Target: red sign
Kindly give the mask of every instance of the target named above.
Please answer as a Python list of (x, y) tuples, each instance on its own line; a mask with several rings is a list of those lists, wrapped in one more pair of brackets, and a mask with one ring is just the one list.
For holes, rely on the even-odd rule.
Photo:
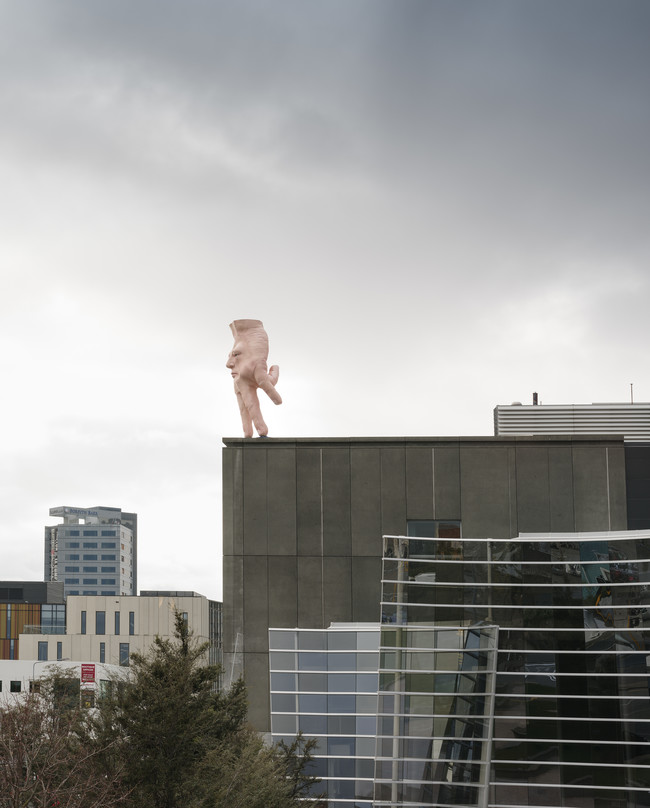
[(81, 664), (81, 682), (95, 682), (95, 664), (87, 663), (89, 664)]

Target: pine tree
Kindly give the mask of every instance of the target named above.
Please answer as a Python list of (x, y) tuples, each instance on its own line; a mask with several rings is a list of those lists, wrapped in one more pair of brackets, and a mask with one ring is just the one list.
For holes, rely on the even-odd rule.
[(219, 668), (205, 664), (206, 644), (195, 643), (182, 616), (176, 613), (174, 640), (156, 639), (148, 655), (133, 654), (128, 679), (114, 682), (112, 693), (100, 706), (96, 728), (96, 743), (110, 751), (103, 764), (109, 773), (124, 766), (126, 784), (131, 790), (131, 804), (138, 808), (287, 808), (304, 803), (297, 798), (306, 792), (296, 784), (310, 781), (297, 746), (292, 750), (266, 746), (258, 735), (246, 723), (247, 708), (245, 688), (241, 680), (224, 693), (215, 691)]

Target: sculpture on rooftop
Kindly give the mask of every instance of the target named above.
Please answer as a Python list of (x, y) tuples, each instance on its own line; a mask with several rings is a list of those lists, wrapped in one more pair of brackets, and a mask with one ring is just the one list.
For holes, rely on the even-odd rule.
[(225, 367), (231, 370), (245, 437), (253, 437), (253, 425), (259, 436), (264, 438), (268, 433), (268, 428), (262, 417), (257, 391), (260, 387), (275, 404), (281, 404), (283, 400), (275, 388), (279, 377), (279, 366), (273, 365), (267, 371), (267, 362), (269, 346), (268, 337), (261, 321), (253, 319), (240, 319), (232, 322), (230, 326), (235, 342)]

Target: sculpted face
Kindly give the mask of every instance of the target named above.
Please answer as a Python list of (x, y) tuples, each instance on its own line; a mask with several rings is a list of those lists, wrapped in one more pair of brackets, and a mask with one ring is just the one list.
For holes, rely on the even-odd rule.
[(246, 341), (241, 340), (237, 340), (227, 359), (226, 367), (231, 370), (231, 375), (236, 382), (240, 377), (247, 380), (254, 380), (254, 375), (256, 359)]
[(253, 437), (253, 425), (260, 436), (267, 436), (268, 430), (262, 417), (257, 392), (261, 388), (276, 405), (283, 401), (275, 388), (280, 371), (277, 365), (267, 369), (268, 345), (268, 338), (261, 321), (244, 319), (234, 321), (230, 326), (235, 342), (226, 362), (226, 367), (230, 370), (240, 411), (245, 437)]

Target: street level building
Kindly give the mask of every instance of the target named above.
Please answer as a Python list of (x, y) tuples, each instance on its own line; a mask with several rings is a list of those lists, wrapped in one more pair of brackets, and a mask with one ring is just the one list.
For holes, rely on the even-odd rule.
[(44, 557), (45, 581), (63, 581), (65, 595), (93, 595), (116, 596), (137, 594), (137, 514), (124, 512), (117, 508), (106, 507), (82, 508), (64, 506), (49, 509), (50, 516), (62, 517), (63, 523), (45, 528), (45, 552)]

